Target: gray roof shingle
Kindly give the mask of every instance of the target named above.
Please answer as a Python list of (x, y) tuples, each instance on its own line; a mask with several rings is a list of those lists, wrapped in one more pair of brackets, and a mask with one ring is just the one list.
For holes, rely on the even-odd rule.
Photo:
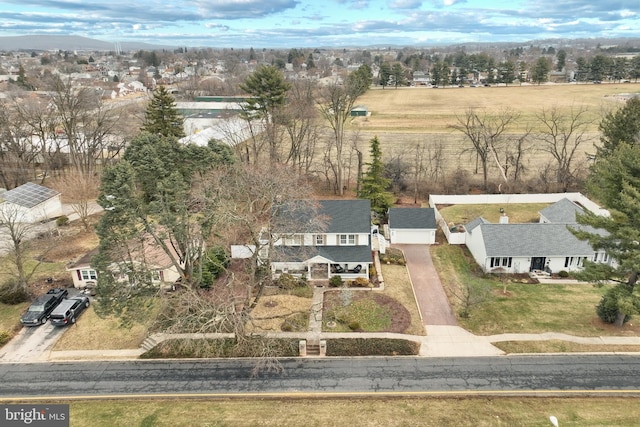
[(389, 208), (389, 227), (396, 229), (436, 229), (435, 213), (433, 208)]
[(516, 224), (492, 224), (484, 223), (479, 225), (481, 229), (487, 256), (491, 257), (504, 256), (522, 257), (541, 256), (589, 256), (594, 252), (588, 242), (577, 239), (569, 230), (567, 224), (536, 223)]
[(355, 263), (372, 263), (372, 253), (369, 246), (357, 245), (359, 246), (275, 246), (272, 248), (273, 252), (273, 260), (281, 262), (302, 262), (319, 255), (336, 263), (344, 262)]
[(318, 214), (327, 217), (327, 222), (326, 233), (370, 233), (371, 229), (371, 205), (369, 200), (358, 200), (322, 200), (318, 201), (319, 205)]
[(569, 224), (576, 223), (576, 214), (578, 213), (582, 214), (585, 211), (578, 205), (566, 198), (564, 198), (559, 201), (541, 210), (540, 215), (553, 223), (560, 223)]

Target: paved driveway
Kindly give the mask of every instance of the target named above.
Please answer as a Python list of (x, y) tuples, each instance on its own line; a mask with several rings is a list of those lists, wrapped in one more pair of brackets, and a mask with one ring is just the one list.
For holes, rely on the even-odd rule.
[(440, 325), (457, 326), (457, 322), (441, 283), (438, 275), (433, 265), (428, 245), (393, 245), (404, 252), (408, 270), (414, 289), (419, 308), (422, 315), (424, 325)]

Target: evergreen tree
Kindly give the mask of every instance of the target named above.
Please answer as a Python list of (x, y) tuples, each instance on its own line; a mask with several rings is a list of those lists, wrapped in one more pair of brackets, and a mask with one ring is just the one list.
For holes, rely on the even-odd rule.
[(600, 124), (601, 137), (600, 139), (602, 144), (598, 149), (598, 155), (608, 155), (621, 143), (626, 143), (632, 145), (640, 143), (640, 98), (630, 98), (626, 103), (625, 106), (606, 115)]
[(167, 137), (181, 138), (185, 136), (183, 125), (184, 119), (177, 111), (174, 98), (168, 92), (164, 86), (160, 86), (154, 91), (152, 99), (145, 112), (145, 119), (141, 131)]
[(389, 82), (391, 75), (391, 69), (390, 65), (386, 62), (384, 62), (380, 65), (379, 76), (379, 82), (383, 89), (389, 84)]
[(360, 190), (358, 196), (359, 198), (371, 200), (371, 207), (374, 212), (380, 216), (386, 215), (388, 209), (393, 203), (393, 195), (387, 191), (390, 185), (390, 180), (384, 177), (384, 165), (382, 161), (382, 154), (377, 136), (370, 141), (371, 145), (370, 150), (371, 162), (367, 164), (368, 168), (365, 174), (361, 178)]
[(278, 127), (280, 124), (280, 113), (286, 102), (287, 93), (290, 88), (290, 84), (286, 82), (283, 73), (275, 66), (261, 65), (238, 87), (251, 97), (247, 99), (242, 116), (247, 120), (262, 120), (265, 126), (265, 131), (269, 147), (269, 154), (270, 160), (274, 163), (279, 160), (279, 144), (280, 140), (278, 132)]
[(584, 227), (573, 231), (578, 238), (588, 241), (595, 251), (606, 253), (615, 260), (615, 264), (611, 264), (585, 261), (585, 270), (577, 275), (578, 278), (600, 284), (617, 283), (606, 292), (597, 308), (597, 313), (604, 321), (621, 326), (633, 315), (640, 312), (640, 299), (636, 285), (640, 272), (640, 195), (640, 146), (622, 143), (609, 154), (597, 157), (588, 182), (589, 194), (602, 203), (610, 212), (611, 216), (600, 216), (590, 213), (578, 216), (578, 222), (601, 231), (596, 232)]
[(532, 80), (538, 84), (548, 81), (548, 75), (551, 70), (551, 67), (547, 58), (541, 57), (536, 61), (532, 76)]

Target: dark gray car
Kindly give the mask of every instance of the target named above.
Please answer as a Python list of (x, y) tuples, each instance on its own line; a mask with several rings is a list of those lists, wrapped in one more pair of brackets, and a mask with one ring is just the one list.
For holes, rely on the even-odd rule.
[(84, 295), (78, 295), (64, 300), (53, 310), (50, 316), (50, 321), (52, 325), (59, 326), (64, 326), (75, 323), (77, 318), (80, 314), (83, 311), (90, 306), (90, 301), (88, 296)]

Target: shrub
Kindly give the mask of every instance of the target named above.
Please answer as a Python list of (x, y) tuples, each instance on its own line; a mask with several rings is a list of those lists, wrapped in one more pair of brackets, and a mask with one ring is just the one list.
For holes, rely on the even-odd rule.
[(61, 215), (63, 216), (59, 216), (56, 220), (56, 225), (59, 227), (68, 225), (69, 221), (69, 218), (65, 215)]
[(362, 331), (361, 327), (359, 322), (355, 321), (350, 321), (348, 324), (349, 329), (350, 329), (353, 331)]
[(372, 265), (370, 269), (369, 270), (369, 277), (373, 279), (377, 279), (377, 272), (375, 268), (376, 267)]
[(329, 280), (329, 283), (330, 287), (339, 287), (343, 286), (343, 280), (341, 276), (337, 275), (336, 276), (332, 276)]
[(286, 290), (292, 290), (299, 286), (298, 279), (297, 279), (292, 275), (288, 273), (285, 273), (281, 274), (277, 281), (277, 284), (279, 288)]
[[(616, 322), (619, 310), (619, 299), (629, 293), (618, 286), (616, 287), (609, 289), (602, 297), (596, 309), (597, 314), (603, 322), (612, 324)], [(630, 318), (630, 316), (626, 315), (623, 322), (627, 322)]]
[(358, 338), (333, 339), (327, 341), (327, 356), (385, 356), (408, 355), (418, 355), (421, 344), (412, 341), (395, 339), (382, 339), (372, 338), (368, 339)]
[(10, 338), (11, 338), (8, 332), (6, 331), (1, 331), (0, 334), (0, 347), (9, 342)]
[(569, 277), (569, 273), (567, 271), (563, 270), (558, 273), (558, 276), (562, 278), (565, 278)]
[(354, 279), (351, 285), (355, 287), (369, 287), (370, 285), (370, 281), (364, 278), (360, 277), (358, 278)]
[(19, 304), (20, 303), (29, 300), (29, 296), (26, 290), (22, 287), (17, 286), (16, 280), (14, 278), (10, 278), (5, 281), (0, 288), (0, 303), (11, 305)]
[(203, 263), (201, 287), (205, 288), (209, 288), (213, 283), (228, 266), (231, 260), (230, 256), (224, 247), (219, 245), (217, 245), (210, 248), (207, 252)]

